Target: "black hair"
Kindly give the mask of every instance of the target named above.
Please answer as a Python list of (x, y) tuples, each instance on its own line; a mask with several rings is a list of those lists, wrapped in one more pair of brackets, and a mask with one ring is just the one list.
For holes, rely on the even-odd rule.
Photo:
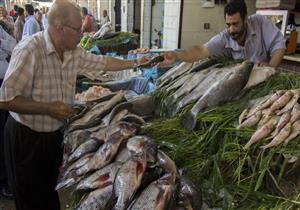
[(86, 7), (83, 7), (81, 8), (83, 15), (88, 15), (88, 11)]
[(237, 13), (239, 13), (242, 19), (245, 20), (245, 19), (247, 15), (247, 7), (245, 2), (243, 1), (245, 0), (230, 0), (226, 6), (224, 8), (224, 17), (226, 17), (226, 15), (233, 15)]
[(24, 9), (22, 7), (18, 7), (17, 14), (18, 12), (18, 16), (20, 16), (24, 14)]
[(25, 9), (29, 15), (34, 15), (34, 7), (30, 4), (25, 4)]

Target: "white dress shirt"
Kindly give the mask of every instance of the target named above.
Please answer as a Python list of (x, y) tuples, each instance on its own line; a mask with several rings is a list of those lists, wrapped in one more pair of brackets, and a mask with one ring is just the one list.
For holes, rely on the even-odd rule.
[(22, 39), (22, 40), (27, 37), (31, 36), (36, 33), (40, 31), (41, 31), (40, 25), (39, 24), (33, 15), (31, 16), (29, 16), (25, 18), (25, 22), (23, 30)]

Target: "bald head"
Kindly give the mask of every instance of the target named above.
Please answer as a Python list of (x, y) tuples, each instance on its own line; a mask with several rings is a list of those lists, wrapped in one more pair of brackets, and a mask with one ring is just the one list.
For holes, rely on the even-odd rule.
[(68, 24), (70, 23), (72, 19), (80, 17), (81, 20), (81, 18), (80, 7), (74, 3), (68, 0), (56, 0), (51, 7), (49, 12), (48, 15), (48, 22), (50, 26), (54, 26)]

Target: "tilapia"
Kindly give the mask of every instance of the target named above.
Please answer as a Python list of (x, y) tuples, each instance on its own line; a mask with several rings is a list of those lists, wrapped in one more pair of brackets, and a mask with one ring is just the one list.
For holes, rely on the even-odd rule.
[(287, 138), (290, 134), (292, 129), (291, 123), (289, 123), (281, 130), (280, 131), (269, 144), (262, 146), (261, 147), (262, 149), (266, 149), (272, 147), (277, 146), (283, 142), (283, 141), (287, 139)]
[(117, 202), (114, 207), (113, 210), (122, 210), (126, 209), (133, 197), (136, 191), (139, 187), (146, 168), (147, 163), (145, 155), (138, 155), (133, 157), (123, 164), (119, 171), (115, 180), (114, 187), (114, 191), (115, 195), (117, 198)]
[(127, 209), (131, 210), (163, 210), (167, 208), (168, 204), (175, 187), (173, 182), (172, 179), (172, 175), (168, 174), (167, 174), (165, 175), (159, 179), (151, 183), (141, 194), (135, 201), (132, 206), (131, 206)]
[(85, 125), (85, 124), (89, 124), (89, 123), (97, 118), (102, 117), (112, 108), (118, 103), (124, 100), (124, 95), (126, 94), (122, 91), (118, 91), (120, 92), (108, 101), (102, 102), (96, 105), (88, 112), (81, 118), (71, 123), (68, 129), (69, 132), (78, 128)]
[(252, 62), (246, 61), (241, 64), (237, 66), (235, 66), (236, 70), (234, 72), (230, 72), (225, 75), (223, 79), (213, 84), (197, 102), (190, 111), (189, 111), (183, 116), (182, 123), (183, 127), (188, 130), (192, 130), (196, 127), (197, 114), (205, 108), (215, 106), (221, 103), (229, 101), (236, 97), (240, 91), (245, 85), (248, 80), (253, 64)]
[(77, 190), (89, 190), (94, 189), (103, 188), (109, 185), (112, 185), (115, 179), (116, 175), (118, 171), (122, 165), (122, 163), (118, 162), (114, 162), (101, 169), (100, 169), (84, 179), (80, 181), (80, 182), (76, 187)]
[(78, 210), (105, 210), (110, 209), (112, 194), (113, 196), (113, 184), (111, 184), (103, 188), (97, 189), (96, 190), (89, 193), (87, 197), (87, 198), (84, 199), (77, 209)]
[(180, 109), (189, 104), (194, 102), (202, 96), (208, 88), (210, 86), (224, 77), (224, 76), (228, 71), (228, 69), (224, 68), (226, 69), (215, 69), (215, 71), (210, 73), (210, 74), (199, 83), (197, 85), (192, 91), (192, 92), (187, 95), (183, 97), (183, 99), (179, 101), (174, 105), (176, 106), (169, 106), (173, 108), (167, 112), (171, 113), (171, 116), (174, 116)]
[(104, 141), (94, 140), (95, 139), (90, 139), (88, 140), (82, 144), (72, 153), (68, 159), (68, 162), (72, 162), (78, 159), (84, 155), (88, 153), (94, 152), (98, 149), (100, 145), (104, 143)]
[(295, 93), (292, 99), (278, 112), (277, 111), (277, 115), (282, 115), (284, 113), (289, 111), (293, 109), (294, 106), (297, 102), (299, 98), (299, 93)]
[(128, 150), (131, 154), (136, 155), (141, 153), (145, 153), (147, 158), (147, 162), (150, 163), (155, 163), (157, 160), (157, 156), (158, 150), (157, 146), (152, 139), (146, 136), (135, 136), (129, 139), (126, 146)]
[(124, 127), (123, 130), (116, 133), (112, 134), (106, 142), (99, 148), (95, 154), (89, 161), (89, 162), (80, 168), (76, 170), (76, 174), (80, 176), (89, 172), (92, 171), (102, 168), (110, 163), (114, 158), (117, 152), (120, 145), (124, 139), (126, 139), (135, 133), (136, 130), (134, 126), (128, 124), (127, 127)]
[(278, 119), (274, 118), (272, 118), (264, 125), (253, 134), (251, 138), (244, 147), (244, 149), (249, 149), (251, 145), (268, 136), (274, 129), (278, 121)]
[(122, 148), (121, 148), (117, 155), (115, 159), (115, 161), (124, 163), (125, 162), (131, 157), (131, 153), (129, 151), (126, 146)]

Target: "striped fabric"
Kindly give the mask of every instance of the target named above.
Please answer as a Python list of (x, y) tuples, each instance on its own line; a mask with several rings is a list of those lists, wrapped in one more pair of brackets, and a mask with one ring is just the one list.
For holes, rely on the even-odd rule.
[[(104, 70), (107, 61), (105, 57), (91, 54), (79, 47), (72, 51), (65, 52), (63, 62), (62, 62), (57, 54), (47, 31), (40, 32), (29, 38), (21, 41), (15, 48), (2, 86), (0, 90), (0, 101), (9, 101), (13, 99), (17, 96), (22, 96), (28, 99), (39, 102), (48, 102), (61, 101), (67, 104), (72, 104), (75, 97), (75, 92), (76, 78), (77, 74), (83, 74), (92, 79), (99, 70)], [(47, 115), (27, 115), (10, 112), (14, 119), (19, 122), (38, 132), (49, 132), (57, 130), (62, 126), (61, 122)]]

